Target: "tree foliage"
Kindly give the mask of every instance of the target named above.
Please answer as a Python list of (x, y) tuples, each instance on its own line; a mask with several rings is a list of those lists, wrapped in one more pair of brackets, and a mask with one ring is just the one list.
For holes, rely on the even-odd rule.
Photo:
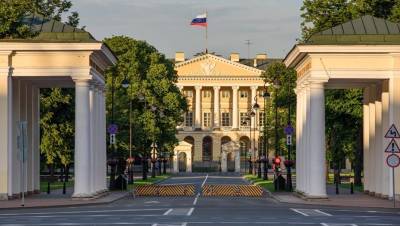
[(301, 10), (302, 12), (301, 16), (303, 20), (301, 24), (303, 40), (307, 40), (313, 33), (322, 31), (350, 20), (365, 15), (370, 15), (381, 18), (388, 19), (394, 22), (400, 22), (400, 0), (304, 0)]
[[(296, 109), (296, 96), (293, 90), (296, 86), (296, 72), (292, 69), (288, 69), (283, 62), (272, 62), (263, 73), (262, 76), (265, 82), (269, 84), (268, 90), (271, 96), (271, 107), (267, 109), (267, 124), (269, 125), (268, 134), (270, 144), (278, 144), (276, 145), (272, 145), (280, 150), (286, 150), (286, 137), (282, 136), (284, 133), (284, 128), (288, 125), (289, 121), (292, 125), (295, 118), (293, 113)], [(275, 140), (275, 136), (270, 136), (275, 133), (275, 125), (278, 129), (278, 140)], [(290, 117), (289, 114), (289, 105), (290, 107)], [(281, 151), (280, 154), (284, 154)]]
[[(61, 21), (63, 14), (69, 12), (72, 6), (71, 0), (2, 0), (0, 3), (0, 38), (24, 38), (35, 35), (35, 34), (30, 31), (28, 26), (22, 22), (23, 18), (29, 15), (36, 13), (45, 16), (43, 17), (54, 19), (58, 21)], [(71, 12), (71, 15), (67, 18), (70, 20), (67, 22), (73, 26), (78, 26), (79, 22), (79, 14), (76, 12)]]
[[(175, 84), (177, 81), (177, 75), (171, 61), (167, 59), (152, 46), (143, 41), (139, 41), (125, 36), (116, 36), (114, 37), (105, 39), (105, 42), (118, 57), (118, 63), (113, 69), (108, 71), (107, 76), (107, 97), (108, 121), (112, 120), (111, 111), (113, 80), (115, 93), (114, 104), (115, 123), (119, 125), (121, 131), (118, 133), (117, 140), (118, 149), (126, 154), (128, 152), (129, 136), (129, 101), (132, 101), (132, 117), (134, 153), (141, 156), (148, 155), (152, 141), (157, 142), (160, 149), (171, 151), (173, 146), (177, 143), (176, 135), (176, 126), (183, 120), (182, 115), (187, 106), (186, 101)], [(120, 85), (125, 78), (130, 82), (130, 88), (124, 88)]]

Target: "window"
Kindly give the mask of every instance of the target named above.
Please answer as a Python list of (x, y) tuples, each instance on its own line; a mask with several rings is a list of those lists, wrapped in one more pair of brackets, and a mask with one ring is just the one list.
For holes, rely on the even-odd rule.
[(240, 126), (250, 126), (249, 124), (250, 122), (248, 120), (248, 114), (245, 112), (240, 112)]
[(230, 126), (230, 114), (229, 112), (226, 112), (222, 113), (222, 126)]
[(206, 127), (211, 127), (211, 113), (209, 112), (204, 112), (203, 115), (203, 126)]
[(185, 119), (185, 126), (190, 127), (194, 126), (193, 125), (193, 112), (186, 112)]
[(203, 91), (203, 98), (211, 98), (211, 91), (207, 90)]
[(248, 98), (248, 91), (240, 91), (240, 98)]
[(230, 98), (230, 91), (226, 90), (222, 91), (222, 98)]
[(259, 126), (264, 126), (264, 114), (265, 116), (264, 112), (259, 112)]
[(193, 96), (193, 91), (191, 90), (186, 90), (183, 92), (185, 97), (190, 98), (194, 97)]

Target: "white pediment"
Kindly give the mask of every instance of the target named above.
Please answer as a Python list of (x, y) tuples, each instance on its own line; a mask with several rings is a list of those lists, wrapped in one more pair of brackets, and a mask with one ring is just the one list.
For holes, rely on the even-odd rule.
[(223, 76), (227, 75), (232, 76), (255, 76), (259, 77), (263, 71), (256, 68), (251, 67), (240, 63), (231, 61), (221, 57), (210, 54), (206, 54), (183, 62), (178, 63), (175, 65), (175, 69), (178, 73), (178, 76), (214, 76)]

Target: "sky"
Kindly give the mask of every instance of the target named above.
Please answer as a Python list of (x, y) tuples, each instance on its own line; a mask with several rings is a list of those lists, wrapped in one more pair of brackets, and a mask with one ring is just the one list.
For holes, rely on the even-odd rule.
[[(81, 19), (80, 24), (86, 26), (86, 30), (92, 33), (98, 40), (115, 35), (126, 35), (140, 40), (144, 40), (155, 47), (169, 58), (173, 58), (178, 50), (184, 52), (186, 58), (190, 58), (197, 53), (205, 50), (205, 28), (190, 25), (191, 20), (198, 15), (208, 11), (208, 50), (227, 57), (233, 52), (239, 53), (242, 58), (253, 57), (259, 53), (265, 53), (272, 58), (284, 58), (300, 36), (300, 8), (303, 0), (72, 0), (73, 5), (73, 11), (78, 11)], [(250, 52), (245, 40), (251, 40)]]

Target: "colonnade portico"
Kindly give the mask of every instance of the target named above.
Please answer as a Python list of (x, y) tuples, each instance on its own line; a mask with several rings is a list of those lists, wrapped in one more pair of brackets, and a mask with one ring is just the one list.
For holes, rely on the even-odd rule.
[[(388, 29), (391, 27), (400, 25), (370, 16), (365, 16), (332, 28), (315, 34), (303, 44), (296, 45), (286, 57), (284, 61), (287, 66), (294, 68), (297, 72), (297, 86), (295, 91), (297, 96), (296, 129), (296, 190), (308, 197), (315, 198), (323, 198), (327, 196), (326, 190), (325, 165), (326, 160), (325, 133), (325, 114), (324, 89), (342, 89), (357, 88), (363, 90), (363, 144), (364, 192), (380, 197), (393, 198), (393, 190), (392, 169), (386, 165), (386, 158), (389, 154), (384, 152), (390, 140), (383, 137), (392, 125), (400, 126), (400, 67), (400, 41), (388, 39), (389, 36), (399, 38), (400, 32)], [(395, 193), (398, 200), (400, 193), (400, 181), (397, 179)], [(395, 168), (395, 177), (400, 177), (400, 169)]]
[[(29, 39), (15, 41), (1, 40), (0, 46), (0, 144), (0, 199), (12, 199), (20, 196), (22, 192), (27, 193), (40, 193), (40, 112), (39, 97), (41, 88), (75, 88), (75, 124), (74, 167), (74, 189), (73, 198), (93, 198), (107, 191), (106, 176), (106, 136), (105, 93), (105, 70), (110, 66), (116, 63), (117, 59), (107, 47), (93, 38), (88, 32), (70, 27), (57, 21), (47, 20), (40, 16), (35, 16), (25, 19), (29, 27), (32, 20), (44, 26), (32, 27), (33, 31), (39, 32), (35, 40)], [(27, 156), (22, 175), (20, 150), (16, 140), (22, 135), (18, 132), (19, 122), (27, 122)], [(53, 31), (58, 27), (64, 27), (63, 32)]]

